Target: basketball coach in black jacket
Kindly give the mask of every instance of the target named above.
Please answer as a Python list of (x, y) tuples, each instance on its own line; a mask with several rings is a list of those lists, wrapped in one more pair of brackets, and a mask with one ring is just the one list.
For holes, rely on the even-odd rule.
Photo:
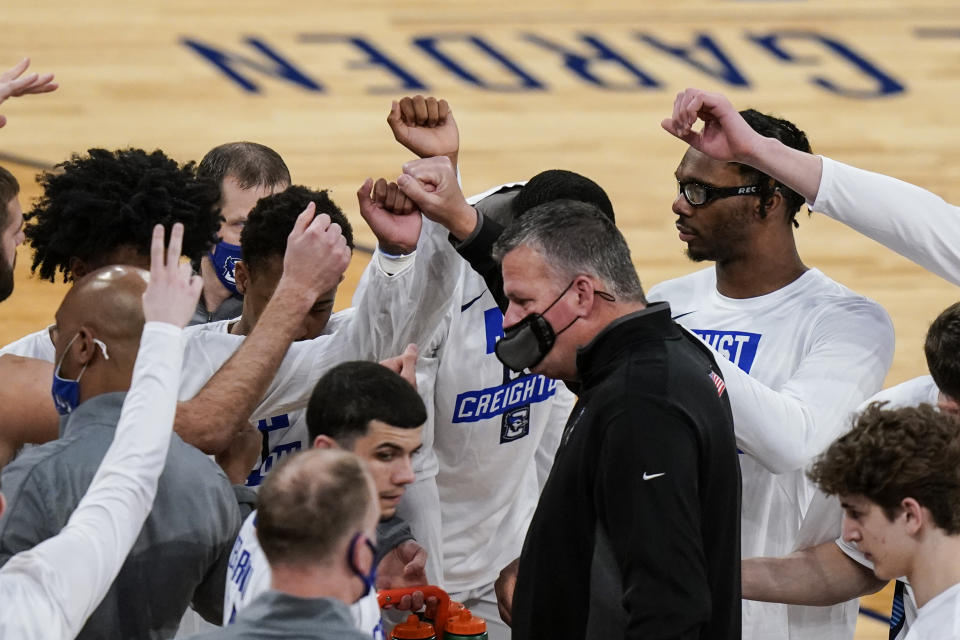
[(613, 224), (591, 205), (562, 199), (531, 209), (508, 228), (495, 245), (494, 256), (501, 263), (508, 306), (504, 319), (505, 335), (495, 347), (502, 362), (515, 370), (528, 370), (571, 383), (581, 396), (566, 425), (554, 464), (527, 534), (519, 562), (506, 569), (501, 584), (517, 571), (512, 603), (500, 601), (512, 623), (514, 640), (708, 639), (721, 640), (740, 638), (740, 476), (730, 407), (720, 371), (706, 347), (672, 321), (668, 303), (647, 305), (624, 238)]

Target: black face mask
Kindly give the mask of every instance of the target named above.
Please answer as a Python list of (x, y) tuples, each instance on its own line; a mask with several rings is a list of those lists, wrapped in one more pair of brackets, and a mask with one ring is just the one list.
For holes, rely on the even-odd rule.
[[(540, 363), (552, 348), (558, 336), (569, 328), (580, 316), (576, 317), (559, 332), (555, 332), (549, 322), (539, 313), (534, 312), (529, 314), (520, 321), (508, 328), (504, 328), (504, 337), (497, 342), (494, 349), (498, 360), (515, 372), (521, 372)], [(559, 296), (544, 310), (544, 314), (548, 311), (563, 297), (573, 284), (572, 280)]]

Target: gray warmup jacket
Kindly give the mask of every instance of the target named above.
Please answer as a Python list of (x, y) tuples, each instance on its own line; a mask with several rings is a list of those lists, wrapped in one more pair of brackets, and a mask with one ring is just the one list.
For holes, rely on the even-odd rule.
[[(182, 615), (192, 601), (199, 612), (210, 620), (220, 621), (228, 555), (252, 494), (239, 487), (236, 494), (222, 470), (206, 456), (174, 433), (152, 511), (114, 584), (77, 637), (83, 639), (173, 638)], [(61, 423), (61, 439), (27, 450), (3, 470), (2, 485), (9, 506), (0, 519), (0, 567), (14, 554), (28, 549), (60, 532), (81, 500), (112, 441), (126, 393), (106, 393), (86, 400)]]

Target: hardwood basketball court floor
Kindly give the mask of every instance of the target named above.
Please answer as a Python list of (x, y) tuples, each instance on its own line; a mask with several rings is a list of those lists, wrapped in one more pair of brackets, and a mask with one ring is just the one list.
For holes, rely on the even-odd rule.
[[(393, 141), (384, 120), (392, 98), (418, 93), (448, 98), (461, 130), (461, 168), (465, 192), (473, 193), (550, 168), (568, 168), (592, 177), (608, 190), (646, 286), (700, 268), (684, 259), (670, 207), (676, 189), (673, 174), (685, 147), (658, 128), (678, 91), (690, 85), (724, 92), (741, 108), (752, 107), (790, 119), (807, 132), (815, 152), (925, 186), (952, 202), (960, 202), (960, 123), (960, 6), (946, 0), (692, 0), (516, 2), (359, 0), (352, 2), (123, 2), (102, 0), (74, 3), (17, 0), (4, 5), (0, 68), (30, 54), (35, 71), (55, 71), (62, 86), (55, 94), (7, 101), (0, 109), (10, 120), (0, 134), (0, 162), (21, 179), (25, 209), (37, 194), (34, 173), (89, 147), (158, 147), (179, 160), (199, 159), (210, 147), (230, 140), (253, 140), (272, 146), (285, 158), (297, 183), (329, 189), (356, 227), (358, 243), (371, 247), (374, 240), (358, 215), (354, 193), (366, 176), (394, 178), (409, 155)], [(797, 236), (804, 262), (886, 306), (896, 326), (897, 348), (887, 385), (926, 373), (921, 344), (929, 321), (957, 298), (956, 288), (823, 216), (801, 214)], [(0, 307), (0, 341), (6, 342), (49, 323), (65, 288), (29, 277), (30, 251), (20, 248), (15, 294)], [(358, 250), (338, 303), (345, 306), (368, 255)], [(862, 617), (857, 638), (886, 638), (884, 625)], [(881, 613), (889, 613), (889, 590), (863, 602)]]

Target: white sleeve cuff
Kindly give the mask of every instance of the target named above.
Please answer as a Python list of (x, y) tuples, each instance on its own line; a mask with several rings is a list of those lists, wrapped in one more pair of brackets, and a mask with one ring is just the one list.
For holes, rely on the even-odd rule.
[(375, 253), (374, 259), (379, 270), (383, 273), (389, 276), (396, 276), (409, 269), (415, 260), (416, 251), (410, 253), (405, 255), (394, 255), (383, 252), (379, 247)]
[(834, 180), (836, 161), (821, 155), (821, 177), (816, 198), (813, 202), (806, 202), (810, 209), (819, 213), (824, 213), (824, 209), (829, 209), (827, 202), (832, 194), (832, 188)]

